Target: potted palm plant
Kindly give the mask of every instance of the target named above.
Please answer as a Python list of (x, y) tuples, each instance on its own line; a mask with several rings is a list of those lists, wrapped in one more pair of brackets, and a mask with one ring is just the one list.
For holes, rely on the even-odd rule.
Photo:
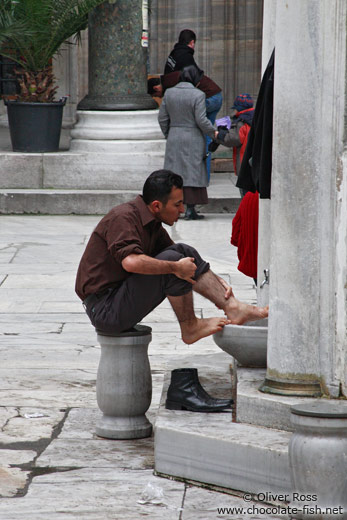
[(7, 107), (12, 145), (14, 151), (29, 152), (50, 152), (58, 150), (62, 119), (62, 114), (66, 99), (54, 100), (57, 88), (52, 69), (52, 61), (63, 43), (71, 43), (70, 38), (74, 37), (77, 44), (80, 40), (80, 32), (88, 26), (88, 13), (105, 0), (0, 0), (0, 55), (13, 61), (16, 65), (15, 72), (19, 86), (19, 93), (12, 99), (3, 98)]

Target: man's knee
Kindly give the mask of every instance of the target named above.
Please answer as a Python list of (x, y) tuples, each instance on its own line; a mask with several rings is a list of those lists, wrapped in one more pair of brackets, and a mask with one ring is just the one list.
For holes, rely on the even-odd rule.
[(156, 259), (162, 260), (173, 261), (177, 261), (187, 255), (185, 255), (173, 249), (167, 249), (163, 251), (156, 256)]
[(173, 261), (177, 261), (185, 257), (190, 257), (194, 258), (194, 261), (197, 266), (197, 268), (194, 279), (196, 279), (202, 274), (209, 270), (209, 263), (203, 260), (196, 249), (189, 245), (182, 243), (178, 243), (170, 246), (156, 256), (157, 259)]
[[(193, 247), (187, 244), (183, 243), (177, 243), (170, 246), (157, 256), (158, 259), (162, 253), (169, 253), (169, 254), (173, 253), (172, 259), (178, 258), (176, 259), (178, 260), (184, 257), (192, 257), (196, 258), (199, 257), (197, 250)], [(174, 255), (176, 254), (177, 256)], [(168, 259), (170, 258), (165, 258)]]

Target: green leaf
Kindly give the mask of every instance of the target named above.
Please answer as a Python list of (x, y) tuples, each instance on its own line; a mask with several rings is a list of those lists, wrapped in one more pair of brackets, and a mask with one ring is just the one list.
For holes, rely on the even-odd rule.
[(25, 70), (32, 72), (37, 72), (46, 68), (50, 63), (55, 54), (59, 52), (61, 45), (74, 37), (77, 43), (80, 38), (80, 32), (88, 26), (88, 14), (96, 7), (101, 4), (104, 0), (0, 0), (0, 54), (11, 59), (17, 63)]

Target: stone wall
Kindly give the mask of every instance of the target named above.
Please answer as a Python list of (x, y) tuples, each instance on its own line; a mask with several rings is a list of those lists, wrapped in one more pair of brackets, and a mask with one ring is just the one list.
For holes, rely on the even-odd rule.
[(57, 98), (64, 96), (69, 96), (64, 111), (63, 127), (71, 127), (75, 122), (75, 116), (77, 104), (88, 92), (88, 30), (81, 32), (81, 45), (64, 45), (59, 55), (57, 55), (53, 63), (54, 71), (58, 85)]

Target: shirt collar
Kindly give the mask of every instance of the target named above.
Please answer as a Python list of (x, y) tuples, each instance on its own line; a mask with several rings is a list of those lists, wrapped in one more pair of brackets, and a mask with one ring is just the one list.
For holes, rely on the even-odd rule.
[(142, 225), (145, 226), (151, 222), (155, 221), (156, 223), (157, 221), (148, 208), (143, 199), (141, 195), (138, 195), (134, 201), (135, 206), (136, 206), (139, 211), (141, 219)]

